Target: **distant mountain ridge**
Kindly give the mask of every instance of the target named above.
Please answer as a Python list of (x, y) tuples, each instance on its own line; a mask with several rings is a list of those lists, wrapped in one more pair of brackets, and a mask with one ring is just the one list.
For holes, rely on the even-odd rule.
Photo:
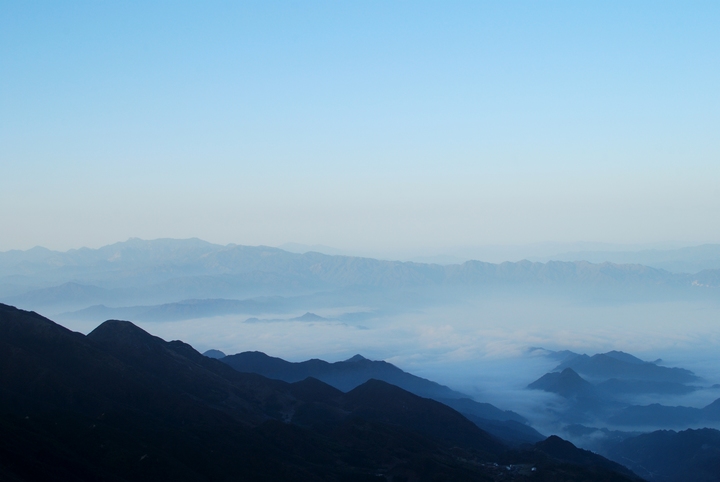
[(495, 264), (477, 261), (447, 266), (322, 254), (313, 251), (300, 254), (263, 246), (216, 245), (196, 239), (181, 240), (163, 239), (148, 241), (133, 239), (96, 249), (83, 249), (58, 252), (37, 248), (26, 251), (0, 252), (0, 290), (0, 298), (7, 302), (29, 307), (74, 305), (74, 309), (103, 304), (119, 306), (160, 304), (188, 299), (224, 298), (235, 299), (268, 295), (293, 296), (326, 290), (369, 289), (415, 289), (424, 287), (497, 286), (555, 286), (569, 288), (580, 286), (651, 290), (664, 289), (682, 289), (698, 295), (720, 285), (720, 270), (710, 270), (694, 275), (677, 274), (636, 264), (625, 264), (550, 261), (545, 263), (524, 261)]
[(703, 244), (703, 245), (671, 249), (646, 249), (635, 251), (573, 251), (537, 258), (538, 261), (547, 261), (551, 260), (564, 261), (582, 260), (594, 263), (611, 262), (621, 264), (640, 264), (677, 273), (697, 273), (707, 270), (720, 270), (720, 244)]

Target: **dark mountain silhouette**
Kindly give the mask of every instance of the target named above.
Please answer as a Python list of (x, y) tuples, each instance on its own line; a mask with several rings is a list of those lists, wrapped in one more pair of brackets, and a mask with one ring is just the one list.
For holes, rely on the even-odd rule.
[(529, 425), (513, 420), (501, 420), (485, 418), (473, 415), (460, 409), (456, 408), (460, 413), (480, 428), (485, 431), (501, 440), (508, 445), (514, 447), (537, 443), (547, 438)]
[(592, 384), (585, 380), (571, 368), (566, 368), (560, 373), (555, 372), (547, 373), (537, 380), (529, 384), (528, 388), (554, 393), (558, 394), (566, 398), (589, 398), (597, 395)]
[(219, 350), (213, 349), (211, 349), (204, 352), (203, 355), (211, 358), (218, 359), (224, 358), (226, 355), (225, 353)]
[(480, 429), (461, 414), (441, 403), (417, 396), (398, 387), (382, 381), (372, 379), (345, 394), (343, 407), (351, 411), (356, 415), (367, 420), (400, 426), (425, 435), (438, 437), (453, 445), (476, 449), (489, 454), (499, 455), (504, 450), (498, 440)]
[(371, 361), (358, 354), (345, 361), (331, 363), (316, 359), (297, 363), (289, 362), (277, 357), (271, 357), (261, 352), (244, 352), (222, 358), (222, 362), (241, 372), (256, 373), (271, 378), (291, 382), (299, 381), (312, 376), (346, 392), (371, 379), (382, 380), (424, 397), (429, 398), (466, 398), (464, 394), (454, 391), (447, 387), (431, 381), (410, 374), (389, 363), (382, 361)]
[(642, 406), (635, 405), (624, 408), (609, 419), (612, 424), (641, 427), (661, 427), (672, 428), (685, 427), (705, 423), (715, 423), (720, 422), (720, 398), (702, 409), (680, 406), (666, 406), (659, 404), (653, 404)]
[(557, 436), (550, 436), (545, 440), (536, 444), (535, 447), (541, 451), (560, 461), (572, 464), (594, 467), (601, 470), (605, 470), (611, 473), (620, 473), (629, 478), (635, 478), (640, 479), (633, 472), (617, 462), (613, 462), (601, 456), (589, 451), (578, 448), (570, 442), (562, 439)]
[[(667, 368), (643, 361), (627, 353), (615, 351), (592, 356), (578, 355), (568, 359), (557, 367), (563, 371), (549, 373), (528, 385), (528, 389), (537, 389), (561, 395), (571, 403), (555, 413), (563, 422), (572, 424), (602, 421), (616, 425), (631, 427), (656, 428), (667, 427), (674, 428), (691, 426), (701, 422), (713, 422), (720, 419), (720, 411), (714, 405), (703, 410), (687, 407), (672, 407), (655, 404), (644, 406), (632, 405), (633, 396), (653, 394), (669, 394), (676, 395), (687, 394), (699, 388), (676, 380), (690, 381), (698, 379), (692, 372), (679, 368)], [(592, 383), (581, 377), (571, 365), (597, 381), (611, 375), (622, 377), (606, 379), (597, 383)], [(635, 379), (631, 377), (646, 377), (643, 379)]]
[(264, 376), (289, 382), (294, 382), (310, 377), (319, 379), (343, 391), (349, 391), (371, 379), (378, 379), (400, 387), (419, 396), (433, 399), (453, 408), (473, 421), (477, 426), (510, 444), (534, 443), (545, 438), (541, 434), (527, 424), (526, 419), (515, 412), (502, 410), (488, 403), (482, 403), (472, 400), (468, 396), (432, 381), (405, 372), (393, 365), (382, 361), (371, 361), (358, 354), (345, 361), (332, 363), (314, 359), (298, 363), (294, 363), (259, 352), (245, 352), (223, 358), (223, 362), (242, 372), (258, 373)]
[(720, 431), (706, 428), (697, 430), (686, 430), (679, 432), (662, 430), (626, 439), (611, 448), (607, 455), (617, 462), (621, 463), (651, 482), (717, 482), (720, 478)]
[(606, 399), (603, 394), (598, 392), (595, 386), (584, 379), (571, 368), (567, 368), (560, 372), (552, 372), (544, 375), (527, 386), (528, 389), (541, 390), (559, 395), (566, 399), (568, 403), (554, 410), (554, 416), (563, 422), (573, 424), (593, 422), (597, 419), (606, 417), (608, 412), (611, 413), (616, 404), (613, 400)]
[[(447, 406), (374, 379), (345, 394), (317, 380), (309, 379), (293, 384), (237, 371), (219, 361), (203, 356), (181, 341), (166, 342), (125, 321), (108, 321), (86, 336), (68, 330), (39, 315), (0, 304), (0, 479), (16, 481), (53, 480), (83, 481), (318, 480), (472, 480), (497, 480), (500, 464), (535, 464), (542, 480), (631, 480), (620, 473), (599, 474), (592, 465), (567, 464), (539, 451), (514, 452)], [(516, 469), (502, 480), (525, 480)]]

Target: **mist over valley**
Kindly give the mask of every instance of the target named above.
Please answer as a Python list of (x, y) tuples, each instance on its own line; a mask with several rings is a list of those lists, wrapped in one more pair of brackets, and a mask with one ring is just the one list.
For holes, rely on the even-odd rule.
[[(88, 334), (107, 319), (125, 319), (164, 339), (181, 339), (202, 352), (219, 349), (217, 357), (235, 368), (294, 383), (311, 376), (346, 392), (375, 377), (454, 407), (484, 429), (512, 444), (535, 443), (549, 435), (557, 435), (622, 463), (619, 445), (642, 433), (720, 427), (720, 370), (716, 362), (718, 303), (717, 272), (711, 268), (695, 273), (675, 273), (642, 265), (559, 261), (487, 263), (472, 260), (456, 266), (390, 261), (309, 252), (291, 253), (277, 248), (211, 244), (195, 239), (146, 241), (135, 239), (94, 250), (87, 249), (59, 252), (39, 249), (1, 253), (3, 302), (51, 316), (72, 330)], [(373, 370), (352, 375), (332, 366), (360, 366), (352, 361), (381, 360), (447, 391), (440, 393)], [(263, 369), (263, 357), (249, 366), (230, 362), (252, 352), (288, 361), (283, 369)], [(310, 359), (323, 361), (327, 369), (296, 370)]]

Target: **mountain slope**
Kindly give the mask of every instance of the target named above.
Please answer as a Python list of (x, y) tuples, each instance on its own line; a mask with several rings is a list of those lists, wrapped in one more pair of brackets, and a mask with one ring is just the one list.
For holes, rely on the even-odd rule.
[(608, 455), (614, 460), (627, 466), (650, 481), (683, 482), (715, 482), (720, 480), (720, 430), (707, 429), (676, 431), (658, 431), (626, 439), (610, 449)]
[[(238, 371), (216, 360), (203, 356), (181, 341), (166, 342), (125, 321), (108, 321), (86, 336), (68, 330), (39, 315), (0, 304), (0, 475), (4, 480), (133, 481), (281, 480), (300, 481), (329, 480), (378, 480), (378, 474), (388, 480), (493, 480), (499, 471), (493, 460), (513, 463), (528, 459), (523, 453), (509, 452), (505, 446), (450, 408), (379, 381), (371, 381), (345, 394), (315, 379), (292, 384)], [(565, 465), (548, 456), (536, 460), (547, 480), (572, 481), (578, 473), (585, 481), (604, 480), (584, 465), (574, 465), (570, 479)], [(522, 480), (519, 473), (503, 480)], [(629, 480), (619, 474), (612, 480)]]
[(347, 392), (372, 379), (381, 380), (404, 389), (419, 396), (434, 399), (463, 413), (490, 420), (511, 420), (522, 423), (527, 421), (521, 416), (513, 412), (501, 410), (488, 403), (482, 403), (472, 400), (466, 395), (432, 381), (410, 374), (387, 362), (369, 360), (358, 354), (348, 360), (332, 363), (316, 359), (295, 363), (275, 357), (271, 357), (261, 352), (245, 352), (227, 356), (220, 360), (241, 372), (255, 373), (271, 378), (291, 382), (299, 381), (309, 377), (316, 378), (341, 390)]
[(587, 398), (596, 396), (595, 390), (592, 384), (585, 380), (571, 368), (565, 368), (561, 373), (555, 372), (547, 373), (537, 380), (529, 384), (527, 388), (531, 389), (542, 390), (548, 392), (555, 393), (567, 398), (575, 397), (576, 398)]
[(510, 444), (534, 443), (544, 438), (541, 434), (528, 425), (526, 420), (516, 412), (502, 410), (488, 403), (476, 402), (465, 395), (435, 382), (412, 375), (387, 362), (369, 360), (358, 354), (345, 361), (331, 363), (315, 359), (297, 363), (290, 362), (258, 352), (244, 352), (222, 358), (221, 361), (242, 372), (257, 373), (270, 378), (291, 382), (299, 381), (311, 377), (321, 380), (343, 391), (350, 391), (372, 379), (381, 380), (404, 389), (419, 396), (433, 399), (456, 410), (473, 421), (477, 426)]

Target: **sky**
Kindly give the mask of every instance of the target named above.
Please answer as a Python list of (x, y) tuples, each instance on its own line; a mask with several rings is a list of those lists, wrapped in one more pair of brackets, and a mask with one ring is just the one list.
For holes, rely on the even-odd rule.
[(197, 2), (24, 2), (11, 0), (0, 5), (0, 249), (97, 247), (130, 238), (195, 237), (218, 243), (281, 245), (289, 242), (326, 245), (348, 250), (415, 249), (443, 250), (447, 247), (581, 241), (624, 244), (720, 242), (720, 88), (720, 2), (419, 1)]

